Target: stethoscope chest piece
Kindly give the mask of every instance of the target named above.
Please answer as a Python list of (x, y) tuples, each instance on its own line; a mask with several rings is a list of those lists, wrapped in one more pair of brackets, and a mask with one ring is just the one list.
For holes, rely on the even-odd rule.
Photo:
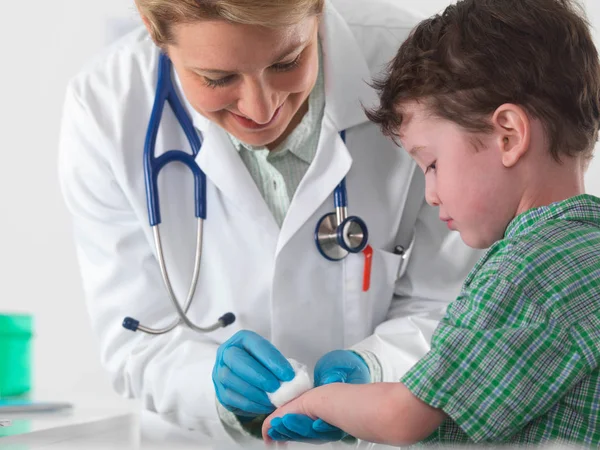
[(320, 253), (327, 259), (333, 261), (338, 261), (346, 257), (349, 252), (341, 247), (338, 243), (337, 236), (337, 228), (338, 230), (336, 215), (335, 213), (330, 213), (323, 216), (318, 223), (315, 232), (315, 242)]
[[(331, 213), (326, 214), (319, 220), (315, 229), (314, 238), (318, 250), (323, 257), (331, 261), (338, 261), (344, 259), (350, 253), (358, 253), (364, 250), (368, 244), (368, 230), (365, 222), (357, 216), (347, 216), (348, 204), (346, 184), (346, 178), (344, 177), (337, 186), (334, 191), (334, 203), (335, 211)], [(340, 137), (345, 145), (346, 141), (346, 135), (345, 131), (340, 131)]]
[(340, 222), (339, 218), (337, 213), (328, 213), (320, 219), (315, 230), (315, 241), (317, 248), (323, 257), (331, 261), (338, 261), (343, 259), (350, 253), (358, 253), (364, 250), (368, 243), (368, 232), (367, 227), (364, 221), (358, 217), (352, 216), (345, 218)]

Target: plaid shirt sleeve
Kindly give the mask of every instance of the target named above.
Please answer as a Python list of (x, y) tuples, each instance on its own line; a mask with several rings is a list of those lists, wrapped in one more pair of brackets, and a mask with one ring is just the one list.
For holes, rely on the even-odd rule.
[(561, 326), (533, 305), (520, 286), (493, 274), (474, 279), (451, 306), (433, 336), (431, 351), (412, 368), (401, 380), (413, 394), (431, 406), (441, 409), (475, 442), (495, 441), (499, 442), (507, 439), (537, 417), (547, 412), (563, 396), (593, 370), (590, 357), (586, 357), (577, 328)]

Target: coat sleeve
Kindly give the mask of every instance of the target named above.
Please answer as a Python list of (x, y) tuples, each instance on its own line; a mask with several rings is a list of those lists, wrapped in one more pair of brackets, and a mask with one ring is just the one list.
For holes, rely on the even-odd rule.
[(416, 183), (414, 179), (408, 195), (424, 198), (414, 226), (415, 239), (405, 273), (396, 283), (395, 292), (385, 321), (375, 328), (374, 334), (351, 348), (358, 353), (366, 360), (371, 370), (373, 381), (397, 382), (421, 357), (429, 351), (431, 338), (448, 305), (459, 294), (462, 283), (483, 252), (469, 248), (462, 241), (458, 233), (450, 231), (438, 218), (438, 209), (425, 204), (422, 183)]
[(76, 248), (87, 307), (94, 332), (99, 342), (102, 363), (109, 373), (114, 389), (123, 396), (140, 399), (145, 409), (155, 412), (171, 423), (216, 438), (220, 437), (223, 429), (217, 412), (211, 374), (218, 345), (209, 335), (201, 335), (182, 326), (162, 336), (149, 336), (141, 332), (132, 333), (121, 326), (124, 316), (141, 317), (154, 326), (165, 326), (174, 319), (174, 312), (166, 295), (152, 243), (144, 228), (148, 226), (145, 217), (135, 211), (115, 176), (114, 145), (101, 130), (100, 121), (105, 120), (103, 110), (83, 102), (82, 96), (73, 84), (67, 89), (59, 146), (59, 176), (64, 199), (71, 214)]

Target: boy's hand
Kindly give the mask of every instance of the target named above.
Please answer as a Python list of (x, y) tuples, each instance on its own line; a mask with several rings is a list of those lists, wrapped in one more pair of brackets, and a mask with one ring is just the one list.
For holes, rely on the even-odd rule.
[[(347, 435), (344, 431), (327, 423), (320, 419), (315, 420), (296, 411), (289, 411), (285, 416), (279, 415), (273, 422), (268, 432), (271, 440), (283, 441), (316, 442), (314, 441), (326, 442), (343, 440)], [(368, 367), (362, 358), (355, 353), (347, 350), (336, 350), (326, 354), (317, 362), (314, 372), (314, 381), (316, 387), (333, 383), (365, 384), (370, 382), (370, 373)]]
[[(265, 442), (270, 442), (276, 440), (284, 440), (279, 438), (278, 433), (272, 427), (284, 421), (281, 419), (287, 415), (298, 415), (309, 416), (308, 412), (305, 406), (306, 398), (311, 391), (306, 392), (308, 393), (303, 394), (285, 405), (277, 409), (263, 421), (262, 435)], [(312, 422), (311, 417), (306, 417), (306, 418)], [(273, 425), (272, 422), (276, 422)]]
[(315, 409), (320, 396), (325, 395), (329, 387), (324, 386), (309, 391), (276, 410), (263, 422), (262, 434), (264, 439), (267, 443), (273, 441), (289, 441), (322, 443), (341, 440), (346, 436), (345, 432), (336, 427), (330, 425), (318, 418)]

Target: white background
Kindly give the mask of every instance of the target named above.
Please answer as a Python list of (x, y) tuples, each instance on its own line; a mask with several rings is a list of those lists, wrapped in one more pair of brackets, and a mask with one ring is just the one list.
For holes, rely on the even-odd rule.
[[(96, 402), (118, 402), (100, 365), (95, 341), (89, 328), (70, 230), (69, 220), (59, 190), (57, 178), (57, 141), (65, 85), (87, 59), (106, 44), (120, 27), (136, 17), (133, 0), (104, 0), (100, 1), (58, 0), (48, 1), (4, 1), (1, 15), (0, 42), (4, 43), (0, 61), (0, 242), (0, 312), (25, 312), (34, 314), (36, 322), (35, 355), (35, 385), (40, 398), (92, 399)], [(397, 0), (429, 16), (448, 4), (447, 0)], [(586, 182), (589, 193), (600, 195), (600, 163), (595, 161), (588, 172)], [(600, 28), (600, 1), (585, 0), (589, 18), (595, 27)]]

